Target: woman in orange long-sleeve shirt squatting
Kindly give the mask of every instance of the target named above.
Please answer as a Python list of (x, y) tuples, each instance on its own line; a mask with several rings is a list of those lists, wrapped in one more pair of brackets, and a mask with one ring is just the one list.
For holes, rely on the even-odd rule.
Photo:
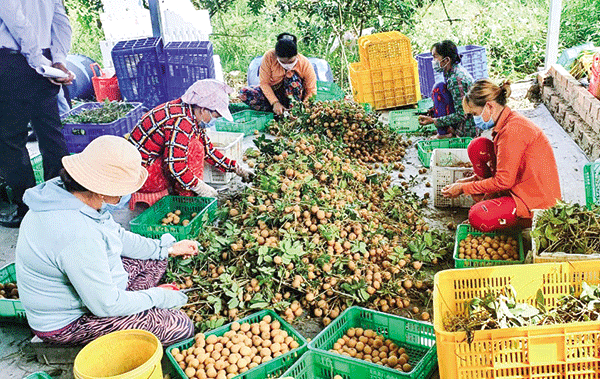
[(559, 178), (553, 150), (543, 131), (531, 121), (506, 106), (507, 99), (510, 95), (510, 81), (499, 86), (487, 79), (482, 79), (475, 82), (463, 100), (464, 111), (473, 115), (476, 126), (484, 130), (492, 128), (493, 141), (483, 137), (476, 138), (468, 145), (468, 154), (473, 166), (474, 175), (447, 186), (442, 190), (443, 197), (457, 197), (462, 194), (471, 195), (478, 201), (469, 211), (469, 223), (475, 228), (483, 232), (518, 226), (527, 227), (531, 225), (532, 210), (552, 207), (561, 197)]
[(278, 36), (275, 48), (268, 51), (264, 54), (259, 70), (260, 86), (244, 87), (240, 92), (240, 99), (253, 109), (259, 111), (273, 112), (277, 115), (282, 115), (286, 109), (291, 108), (291, 99), (298, 101), (305, 101), (317, 93), (316, 74), (312, 65), (308, 59), (297, 51), (297, 39), (293, 34), (283, 33)]

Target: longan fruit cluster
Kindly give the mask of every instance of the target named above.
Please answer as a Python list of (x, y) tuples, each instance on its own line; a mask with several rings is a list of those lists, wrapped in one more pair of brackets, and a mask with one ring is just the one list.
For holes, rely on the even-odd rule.
[(3, 283), (5, 284), (0, 283), (0, 299), (12, 299), (14, 300), (19, 299), (19, 295), (17, 285), (16, 283), (9, 282), (7, 283)]
[(284, 354), (299, 347), (299, 343), (283, 329), (282, 331), (280, 322), (267, 315), (259, 323), (241, 323), (235, 322), (231, 324), (231, 329), (222, 336), (211, 335), (206, 337), (201, 333), (196, 334), (194, 345), (185, 350), (173, 349), (171, 353), (188, 378), (207, 379), (207, 378), (228, 379)]
[(509, 260), (507, 261), (519, 260), (519, 252), (518, 243), (514, 238), (502, 235), (492, 237), (483, 235), (475, 237), (469, 234), (465, 239), (459, 242), (459, 259), (466, 259), (491, 260)]
[(405, 349), (398, 346), (392, 341), (370, 329), (354, 328), (350, 328), (343, 337), (337, 340), (331, 351), (340, 354), (352, 357), (385, 366), (405, 372), (410, 372), (413, 367), (409, 364), (410, 358)]

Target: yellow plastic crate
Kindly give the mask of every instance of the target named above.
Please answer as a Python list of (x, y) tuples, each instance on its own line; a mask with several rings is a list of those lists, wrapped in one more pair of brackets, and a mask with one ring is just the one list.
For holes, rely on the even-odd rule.
[(411, 64), (413, 59), (411, 44), (409, 38), (397, 31), (379, 33), (360, 37), (358, 41), (360, 58), (366, 68), (376, 69), (394, 66), (400, 64)]
[(434, 322), (440, 375), (440, 379), (463, 379), (486, 378), (502, 379), (527, 378), (557, 378), (588, 379), (600, 377), (600, 321), (491, 330), (473, 331), (473, 341), (469, 343), (465, 332), (449, 332), (444, 329), (443, 318), (446, 314), (464, 314), (470, 300), (476, 297), (483, 297), (488, 291), (500, 291), (509, 284), (515, 288), (519, 301), (535, 305), (537, 291), (541, 290), (544, 296), (545, 308), (550, 309), (556, 307), (559, 300), (574, 287), (576, 296), (581, 292), (581, 283), (600, 284), (600, 260), (511, 266), (502, 266), (447, 270), (437, 273), (434, 280)]
[(351, 84), (353, 89), (354, 100), (360, 103), (369, 103), (373, 108), (378, 110), (412, 104), (416, 104), (421, 98), (418, 76), (418, 66), (416, 60), (412, 59), (412, 62), (408, 64), (400, 64), (389, 67), (377, 69), (367, 69), (362, 62), (352, 63), (349, 68)]

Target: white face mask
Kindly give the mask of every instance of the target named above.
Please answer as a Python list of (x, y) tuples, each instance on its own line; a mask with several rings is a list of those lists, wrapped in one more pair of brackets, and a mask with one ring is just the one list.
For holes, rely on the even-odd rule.
[(298, 59), (296, 58), (292, 63), (286, 64), (282, 63), (278, 58), (279, 65), (280, 64), (285, 70), (290, 71), (294, 68), (297, 63)]

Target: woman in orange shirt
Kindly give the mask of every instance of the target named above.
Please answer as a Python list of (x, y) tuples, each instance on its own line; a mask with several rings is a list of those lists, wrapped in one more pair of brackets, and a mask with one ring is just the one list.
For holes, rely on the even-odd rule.
[(553, 150), (544, 132), (531, 121), (507, 107), (506, 102), (510, 94), (510, 81), (498, 86), (487, 79), (480, 79), (474, 83), (463, 100), (464, 111), (473, 115), (476, 126), (484, 130), (492, 128), (493, 142), (484, 137), (475, 138), (468, 147), (468, 152), (475, 175), (445, 187), (441, 193), (446, 197), (456, 197), (462, 194), (473, 195), (483, 199), (470, 208), (469, 221), (472, 226), (480, 231), (487, 232), (519, 225), (526, 226), (531, 223), (532, 209), (545, 209), (553, 206), (561, 197), (559, 178)]
[(267, 51), (263, 57), (260, 68), (260, 86), (244, 87), (240, 92), (240, 99), (255, 110), (273, 112), (278, 115), (282, 115), (285, 110), (290, 108), (292, 99), (298, 101), (303, 101), (316, 94), (316, 75), (312, 65), (307, 58), (297, 52), (297, 40), (294, 35), (287, 33), (282, 33), (277, 38), (275, 49)]

